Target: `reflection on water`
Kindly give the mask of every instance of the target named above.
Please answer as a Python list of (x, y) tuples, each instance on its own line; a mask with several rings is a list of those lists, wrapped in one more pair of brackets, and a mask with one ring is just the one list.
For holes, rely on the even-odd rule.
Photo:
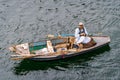
[(105, 51), (109, 51), (110, 49), (109, 45), (107, 45), (103, 47), (93, 51), (86, 54), (83, 54), (79, 56), (74, 57), (61, 60), (54, 61), (44, 62), (38, 62), (37, 60), (37, 62), (29, 60), (24, 60), (22, 61), (14, 67), (14, 73), (17, 75), (24, 75), (31, 71), (33, 71), (37, 70), (35, 71), (40, 70), (48, 70), (49, 68), (57, 70), (64, 71), (67, 69), (69, 69), (69, 65), (70, 67), (72, 63), (72, 66), (78, 65), (82, 67), (80, 68), (83, 68), (87, 66), (85, 63), (85, 62), (93, 59), (93, 57), (94, 57), (105, 52)]

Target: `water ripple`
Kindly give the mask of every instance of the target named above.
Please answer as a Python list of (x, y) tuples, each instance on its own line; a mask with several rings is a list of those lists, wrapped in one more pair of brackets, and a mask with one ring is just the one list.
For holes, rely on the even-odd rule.
[[(0, 72), (3, 74), (0, 74), (1, 80), (24, 80), (22, 79), (29, 80), (40, 80), (38, 79), (45, 80), (97, 80), (101, 79), (102, 80), (119, 80), (120, 78), (120, 70), (119, 66), (120, 60), (119, 56), (120, 52), (120, 34), (119, 36), (120, 30), (119, 31), (120, 23), (120, 0), (74, 0), (27, 0), (29, 1), (21, 0), (0, 0), (0, 54)], [(36, 62), (27, 60), (19, 61), (13, 61), (9, 59), (11, 54), (14, 54), (11, 52), (9, 52), (8, 47), (12, 45), (26, 42), (39, 41), (40, 39), (46, 37), (44, 36), (48, 34), (67, 33), (74, 33), (75, 28), (77, 27), (79, 22), (83, 22), (85, 25), (89, 33), (93, 33), (94, 34), (98, 33), (102, 33), (102, 35), (109, 35), (111, 38), (111, 42), (109, 47), (97, 50), (97, 51), (90, 52), (90, 54), (78, 56), (73, 58), (62, 60), (50, 62)], [(7, 75), (9, 76), (4, 76)]]

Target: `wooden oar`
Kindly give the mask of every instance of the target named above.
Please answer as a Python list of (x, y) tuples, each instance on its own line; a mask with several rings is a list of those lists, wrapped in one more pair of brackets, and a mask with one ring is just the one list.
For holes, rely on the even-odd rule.
[(11, 55), (12, 58), (10, 59), (15, 60), (20, 60), (27, 59), (39, 56), (53, 56), (53, 55), (57, 56), (63, 54), (65, 54), (69, 51), (65, 52), (67, 51), (63, 52), (65, 51), (60, 52), (62, 51), (58, 52), (54, 52), (46, 54), (41, 54), (37, 55), (33, 54), (29, 55), (25, 56), (27, 55)]
[(11, 59), (14, 60), (19, 60), (31, 58), (39, 56), (51, 56), (57, 53), (55, 52), (51, 53), (45, 54), (41, 54), (35, 55), (36, 54), (27, 55), (11, 55)]
[(40, 54), (41, 55), (37, 55), (33, 54), (31, 55), (26, 55), (28, 56), (22, 55), (11, 55), (11, 59), (14, 60), (19, 60), (26, 59), (38, 56), (44, 56)]

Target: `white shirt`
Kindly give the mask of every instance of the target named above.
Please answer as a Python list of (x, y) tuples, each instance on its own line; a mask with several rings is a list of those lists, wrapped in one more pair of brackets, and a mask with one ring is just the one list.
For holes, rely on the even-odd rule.
[[(78, 28), (75, 29), (75, 36), (77, 45), (79, 43), (87, 43), (92, 39), (90, 37), (84, 36), (80, 36), (79, 31), (80, 33), (80, 29)], [(85, 27), (84, 26), (85, 34), (88, 35), (88, 33)], [(82, 28), (81, 32), (83, 30)]]

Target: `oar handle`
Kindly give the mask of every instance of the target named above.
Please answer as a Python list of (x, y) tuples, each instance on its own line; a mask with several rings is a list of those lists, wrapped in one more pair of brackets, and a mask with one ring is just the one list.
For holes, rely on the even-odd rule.
[(11, 55), (11, 59), (14, 60), (19, 60), (26, 59), (38, 56), (44, 56), (42, 55), (32, 55), (28, 56), (18, 55)]

